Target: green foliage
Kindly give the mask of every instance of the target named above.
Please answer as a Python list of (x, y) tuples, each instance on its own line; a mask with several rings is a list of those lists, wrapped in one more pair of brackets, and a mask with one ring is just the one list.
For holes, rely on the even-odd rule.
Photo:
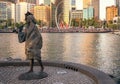
[(114, 30), (120, 29), (120, 19), (118, 17), (118, 23), (117, 21), (115, 25), (112, 20), (108, 21), (108, 28), (110, 28)]
[(76, 19), (72, 19), (71, 24), (71, 26), (75, 26), (76, 21), (74, 20)]
[(7, 21), (6, 19), (6, 26), (11, 26), (13, 21), (12, 19), (8, 19)]
[(57, 26), (56, 25), (54, 21), (52, 21), (50, 26), (53, 27)]
[(43, 26), (47, 26), (47, 23), (41, 20), (38, 20), (36, 21), (39, 26), (42, 27)]
[(40, 20), (38, 20), (36, 21), (38, 25), (41, 25), (42, 21)]
[(4, 27), (11, 28), (14, 23), (13, 24), (13, 19), (10, 19), (6, 20), (0, 20), (0, 26), (1, 24), (0, 28), (6, 28)]
[(100, 27), (100, 22), (97, 22), (99, 21), (93, 18), (92, 19), (88, 19), (88, 20), (85, 19), (80, 22), (80, 25), (81, 23), (83, 27), (84, 26), (88, 28), (90, 26), (94, 26), (96, 28)]
[(109, 19), (108, 24), (113, 24), (113, 22), (114, 21), (110, 20)]
[(109, 24), (108, 27), (115, 30), (119, 27), (118, 26), (117, 24)]
[(17, 23), (14, 25), (18, 28), (24, 24), (23, 22), (19, 22), (21, 23)]
[(2, 25), (0, 25), (0, 29), (3, 29), (5, 27)]

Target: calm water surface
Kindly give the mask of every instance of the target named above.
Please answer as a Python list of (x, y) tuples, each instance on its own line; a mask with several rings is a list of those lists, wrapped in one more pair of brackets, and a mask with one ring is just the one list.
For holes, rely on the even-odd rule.
[[(42, 58), (44, 60), (55, 60), (72, 62), (76, 63), (80, 63), (100, 70), (105, 72), (105, 73), (117, 75), (119, 74), (120, 64), (120, 36), (115, 35), (107, 33), (95, 34), (97, 33), (42, 33), (43, 39)], [(0, 59), (2, 60), (5, 58), (9, 57), (16, 58), (20, 58), (24, 60), (26, 59), (24, 52), (24, 43), (21, 44), (19, 43), (18, 42), (17, 34), (4, 33), (0, 33)]]

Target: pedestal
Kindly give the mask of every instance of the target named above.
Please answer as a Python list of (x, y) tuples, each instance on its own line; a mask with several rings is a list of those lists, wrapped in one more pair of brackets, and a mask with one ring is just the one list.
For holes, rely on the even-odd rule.
[(27, 72), (22, 74), (17, 78), (20, 80), (29, 80), (42, 79), (48, 77), (48, 74), (44, 72), (28, 72), (30, 73)]

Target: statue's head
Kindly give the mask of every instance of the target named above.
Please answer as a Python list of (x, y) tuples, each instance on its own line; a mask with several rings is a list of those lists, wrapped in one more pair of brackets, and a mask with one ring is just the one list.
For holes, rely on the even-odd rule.
[(27, 20), (27, 16), (32, 15), (34, 15), (28, 11), (27, 12), (25, 15), (25, 22)]
[(27, 18), (30, 18), (31, 21), (36, 24), (36, 21), (32, 13), (28, 11), (27, 12), (25, 15), (25, 19), (27, 22)]
[(25, 16), (32, 15), (33, 15), (31, 12), (27, 11), (27, 14), (26, 12)]

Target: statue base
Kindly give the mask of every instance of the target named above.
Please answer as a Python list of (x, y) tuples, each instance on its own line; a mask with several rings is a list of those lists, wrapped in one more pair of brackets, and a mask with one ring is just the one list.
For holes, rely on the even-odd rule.
[(48, 77), (48, 74), (44, 72), (30, 72), (28, 73), (29, 72), (21, 74), (18, 78), (20, 80), (29, 80), (42, 79)]

